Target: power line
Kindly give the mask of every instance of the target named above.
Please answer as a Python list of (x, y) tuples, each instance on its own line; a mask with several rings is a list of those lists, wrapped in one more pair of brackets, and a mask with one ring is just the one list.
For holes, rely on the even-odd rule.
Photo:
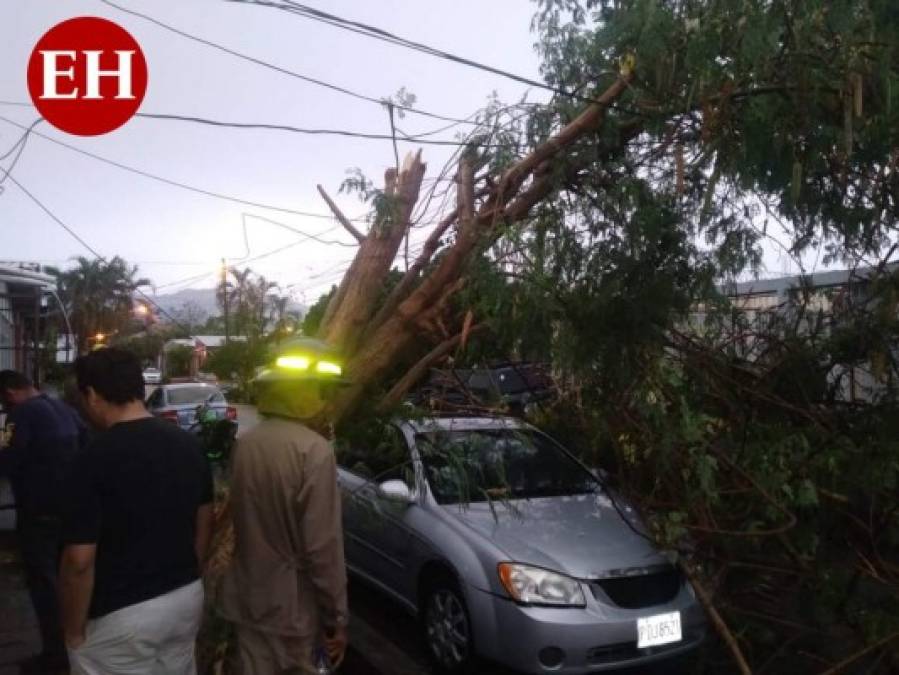
[[(149, 15), (119, 5), (109, 0), (99, 0), (105, 4), (124, 13), (141, 18), (182, 37), (205, 45), (254, 64), (309, 83), (364, 101), (383, 107), (388, 103), (384, 100), (362, 94), (341, 86), (308, 76), (234, 50), (221, 44), (197, 36), (165, 23)], [(471, 122), (431, 112), (410, 106), (393, 103), (394, 107), (403, 111), (435, 119), (463, 124), (470, 124)]]
[[(309, 135), (332, 135), (372, 140), (396, 141), (426, 145), (461, 147), (500, 148), (509, 148), (514, 146), (508, 144), (468, 143), (457, 140), (441, 139), (429, 139), (429, 137), (448, 130), (458, 125), (458, 123), (450, 124), (435, 130), (411, 135), (398, 129), (400, 135), (364, 132), (340, 129), (296, 127), (292, 125), (269, 123), (254, 123), (219, 120), (196, 116), (164, 113), (145, 113), (137, 112), (135, 117), (169, 121), (178, 121), (218, 127), (244, 129), (256, 129), (280, 131)], [(0, 101), (0, 105), (30, 105), (11, 101)], [(481, 127), (482, 122), (471, 122)]]
[(530, 86), (546, 90), (558, 95), (587, 102), (595, 102), (593, 99), (514, 73), (438, 49), (422, 43), (403, 38), (383, 29), (367, 24), (351, 20), (313, 8), (291, 0), (283, 0), (283, 4), (266, 0), (227, 0), (241, 4), (251, 4), (273, 8), (385, 42), (413, 50), (497, 75)]
[(327, 245), (335, 245), (350, 248), (356, 248), (359, 243), (352, 243), (342, 242), (338, 240), (326, 240), (320, 239), (321, 235), (327, 234), (339, 228), (339, 225), (331, 228), (315, 235), (309, 234), (302, 231), (287, 224), (254, 214), (245, 213), (241, 215), (245, 222), (246, 218), (254, 218), (300, 235), (307, 239), (311, 239), (319, 243)]
[(7, 153), (0, 157), (0, 161), (5, 159), (18, 149), (18, 151), (7, 169), (0, 168), (4, 172), (2, 177), (0, 177), (0, 194), (2, 194), (2, 185), (9, 176), (19, 161), (23, 153), (30, 135), (36, 126), (43, 121), (43, 117), (39, 117), (28, 127), (20, 138), (10, 149)]
[[(244, 199), (208, 190), (187, 184), (144, 171), (139, 169), (82, 149), (59, 140), (35, 130), (32, 134), (50, 142), (96, 160), (143, 177), (199, 194), (239, 204), (296, 215), (322, 219), (335, 220), (332, 215), (297, 210)], [(6, 117), (0, 115), (0, 120), (24, 130), (25, 126)], [(359, 222), (366, 222), (363, 218), (350, 219)]]
[(162, 120), (187, 122), (219, 127), (243, 129), (259, 129), (281, 131), (310, 135), (332, 135), (371, 140), (395, 141), (428, 145), (460, 147), (473, 146), (483, 148), (510, 148), (509, 144), (487, 144), (483, 143), (467, 144), (456, 140), (432, 139), (425, 138), (433, 132), (417, 135), (405, 135), (395, 136), (390, 134), (372, 133), (338, 129), (304, 128), (288, 125), (268, 123), (250, 123), (215, 120), (207, 118), (174, 114), (150, 113), (136, 113), (136, 117)]
[(195, 275), (181, 279), (175, 281), (157, 285), (154, 286), (154, 291), (158, 291), (159, 289), (172, 287), (187, 284), (205, 279), (217, 273), (218, 272), (213, 271), (211, 272), (206, 272), (201, 274)]
[[(245, 256), (239, 259), (235, 259), (235, 264), (244, 265), (264, 259), (303, 243), (311, 239), (320, 243), (355, 246), (355, 244), (349, 245), (342, 242), (322, 240), (321, 237), (340, 228), (339, 224), (315, 234), (306, 233), (288, 225), (252, 214), (241, 214), (244, 218), (253, 217), (284, 228), (301, 235), (301, 239), (252, 257)], [(188, 277), (156, 286), (157, 289), (171, 287), (198, 281), (208, 278), (217, 273), (213, 271)]]
[[(87, 250), (99, 260), (108, 265), (109, 261), (87, 242), (72, 228), (63, 221), (54, 213), (39, 199), (12, 176), (7, 173), (7, 177), (46, 214)], [(189, 334), (192, 332), (183, 325), (162, 307), (151, 297), (145, 293), (138, 287), (134, 287), (132, 291), (139, 295), (145, 300), (153, 305), (160, 314), (165, 316), (177, 326)], [(130, 280), (122, 276), (123, 281), (129, 282)]]

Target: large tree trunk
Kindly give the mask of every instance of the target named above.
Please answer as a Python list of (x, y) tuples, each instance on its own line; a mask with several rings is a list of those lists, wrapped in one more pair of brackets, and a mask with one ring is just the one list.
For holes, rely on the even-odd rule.
[[(322, 189), (321, 193), (340, 222), (360, 241), (358, 252), (326, 309), (318, 336), (342, 350), (347, 361), (347, 371), (353, 382), (333, 404), (330, 414), (337, 422), (361, 403), (366, 391), (399, 362), (431, 352), (434, 343), (447, 339), (445, 334), (433, 342), (427, 335), (435, 324), (439, 326), (454, 292), (463, 285), (466, 266), (473, 255), (495, 242), (505, 226), (525, 219), (532, 208), (557, 188), (551, 161), (582, 137), (601, 128), (608, 109), (628, 87), (629, 76), (622, 76), (570, 123), (481, 189), (476, 191), (471, 155), (464, 153), (457, 169), (457, 208), (436, 226), (416, 261), (379, 308), (377, 304), (399, 248), (410, 227), (410, 218), (418, 199), (425, 168), (419, 153), (407, 156), (399, 173), (393, 169), (386, 170), (384, 196), (388, 207), (365, 236), (356, 230)], [(423, 274), (447, 232), (454, 232), (455, 240), (428, 274)], [(616, 148), (620, 150), (637, 131), (636, 126), (622, 135)], [(389, 393), (392, 401), (402, 392), (395, 388)], [(403, 379), (405, 388), (410, 378)]]
[[(367, 324), (376, 309), (375, 305), (400, 246), (409, 229), (412, 211), (418, 199), (426, 167), (419, 152), (407, 157), (398, 175), (394, 169), (388, 169), (385, 176), (384, 213), (376, 220), (367, 237), (362, 240), (353, 262), (325, 313), (318, 335), (348, 354), (354, 353)], [(329, 199), (329, 205), (336, 211), (336, 207)]]

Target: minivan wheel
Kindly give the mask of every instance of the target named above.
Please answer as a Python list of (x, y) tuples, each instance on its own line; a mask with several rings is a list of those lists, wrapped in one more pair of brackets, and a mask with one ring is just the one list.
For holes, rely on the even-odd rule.
[(431, 585), (424, 600), (424, 633), (430, 657), (441, 672), (451, 675), (459, 675), (472, 672), (475, 661), (474, 646), (468, 612), (464, 599), (456, 584), (442, 580)]

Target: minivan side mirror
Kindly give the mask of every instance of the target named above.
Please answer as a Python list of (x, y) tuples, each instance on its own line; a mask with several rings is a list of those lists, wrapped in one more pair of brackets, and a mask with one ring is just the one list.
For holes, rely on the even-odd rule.
[(379, 494), (388, 501), (399, 504), (411, 505), (415, 500), (409, 487), (403, 480), (389, 480), (379, 485)]

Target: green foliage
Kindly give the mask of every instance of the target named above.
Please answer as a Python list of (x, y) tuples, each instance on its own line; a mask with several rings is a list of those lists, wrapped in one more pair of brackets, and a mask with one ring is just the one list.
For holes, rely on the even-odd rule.
[[(613, 135), (617, 126), (637, 122), (643, 131), (628, 150), (630, 164), (653, 178), (655, 192), (676, 191), (684, 209), (684, 226), (708, 236), (712, 245), (722, 247), (734, 236), (743, 241), (744, 262), (758, 236), (758, 219), (743, 210), (757, 207), (760, 200), (787, 218), (789, 245), (799, 250), (825, 245), (831, 257), (849, 257), (850, 252), (875, 252), (887, 242), (896, 203), (889, 170), (899, 116), (892, 91), (899, 68), (899, 52), (895, 49), (899, 24), (895, 3), (807, 0), (792, 3), (659, 0), (539, 0), (536, 21), (544, 77), (554, 85), (572, 91), (592, 81), (600, 92), (618, 72), (620, 57), (634, 55), (637, 75), (606, 126)], [(686, 158), (682, 186), (677, 191), (673, 159), (679, 146)], [(565, 119), (580, 105), (564, 98), (552, 106)], [(595, 139), (587, 138), (567, 162), (580, 164)], [(575, 192), (586, 196), (598, 191), (588, 182), (581, 180)], [(583, 198), (571, 211), (586, 210)], [(604, 174), (621, 168), (606, 164)]]
[[(221, 325), (222, 331), (216, 331), (219, 335), (227, 329), (230, 334), (245, 337), (251, 340), (260, 340), (270, 327), (281, 329), (286, 325), (288, 297), (277, 294), (278, 284), (254, 272), (249, 268), (228, 268), (232, 280), (218, 285), (217, 298), (223, 313), (222, 317), (207, 320), (207, 324), (217, 327)], [(224, 315), (228, 315), (228, 327), (224, 326)]]
[(320, 296), (312, 306), (308, 308), (302, 324), (302, 334), (308, 336), (314, 336), (317, 334), (329, 302), (338, 289), (333, 285), (329, 292)]
[(266, 343), (255, 340), (232, 340), (211, 353), (204, 367), (216, 375), (219, 379), (227, 381), (236, 381), (244, 390), (255, 374), (255, 369), (265, 364), (268, 358), (269, 349)]
[(164, 332), (155, 331), (157, 332), (148, 332), (136, 335), (119, 338), (112, 340), (111, 344), (127, 349), (137, 355), (143, 365), (156, 365), (158, 359), (162, 352), (165, 341), (174, 336)]
[(165, 358), (165, 375), (168, 377), (184, 377), (190, 375), (191, 360), (193, 356), (193, 348), (182, 345), (175, 345), (167, 350)]
[(70, 268), (56, 272), (59, 296), (68, 314), (72, 328), (75, 333), (78, 353), (84, 353), (89, 349), (91, 337), (99, 333), (109, 335), (127, 331), (132, 324), (133, 296), (137, 287), (149, 285), (149, 280), (137, 277), (137, 267), (130, 265), (120, 257), (116, 256), (108, 261), (78, 257)]

